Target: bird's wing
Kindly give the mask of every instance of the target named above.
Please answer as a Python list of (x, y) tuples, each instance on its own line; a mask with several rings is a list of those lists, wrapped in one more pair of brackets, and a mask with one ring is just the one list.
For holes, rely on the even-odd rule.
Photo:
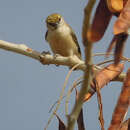
[(48, 29), (45, 34), (45, 40), (48, 41), (47, 39), (48, 31)]
[(72, 29), (71, 34), (72, 37), (75, 42), (78, 49), (78, 51), (80, 54), (81, 56), (81, 52), (79, 44), (76, 36), (73, 30)]

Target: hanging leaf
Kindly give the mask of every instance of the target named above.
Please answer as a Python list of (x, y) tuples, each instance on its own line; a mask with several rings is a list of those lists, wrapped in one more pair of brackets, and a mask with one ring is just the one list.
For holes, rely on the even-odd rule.
[(126, 1), (125, 0), (126, 5), (125, 3), (125, 6), (121, 12), (120, 15), (116, 21), (114, 25), (114, 33), (115, 35), (125, 32), (126, 33), (130, 33), (130, 29), (129, 31), (130, 25), (130, 0), (128, 0), (126, 4), (126, 2)]
[(110, 11), (114, 13), (116, 12), (120, 12), (123, 8), (123, 0), (107, 0), (107, 4)]
[(115, 35), (112, 40), (111, 43), (110, 43), (108, 48), (106, 52), (106, 57), (108, 57), (113, 48), (116, 46), (117, 40), (117, 36)]
[(59, 122), (59, 130), (66, 130), (66, 127), (64, 123), (57, 114), (55, 114)]
[(130, 67), (127, 72), (126, 80), (125, 80), (123, 85), (122, 90), (118, 99), (118, 101), (113, 114), (112, 119), (110, 126), (108, 130), (118, 130), (120, 128), (121, 124), (123, 121), (125, 117), (128, 110), (129, 105), (130, 101)]
[(130, 130), (130, 117), (129, 119), (122, 123), (120, 129), (118, 130)]
[(128, 0), (123, 0), (123, 7), (124, 7)]
[(116, 35), (116, 45), (114, 55), (114, 62), (116, 66), (120, 61), (123, 55), (123, 52), (126, 41), (128, 37), (128, 35), (124, 33), (123, 33)]
[[(83, 108), (82, 108), (78, 117), (77, 122), (78, 126), (78, 130), (85, 130), (84, 120), (83, 115)], [(78, 97), (79, 93), (77, 89), (75, 89), (76, 93), (76, 102), (77, 100), (79, 96)]]
[(123, 55), (123, 52), (127, 38), (128, 38), (128, 34), (124, 33), (120, 33), (122, 34), (115, 35), (112, 40), (108, 48), (106, 53), (106, 57), (108, 57), (112, 49), (115, 47), (114, 56), (114, 62), (116, 66), (120, 61)]
[(98, 86), (100, 89), (102, 88), (108, 83), (112, 80), (122, 72), (124, 68), (124, 64), (122, 62), (120, 65), (119, 63), (116, 67), (114, 64), (111, 64), (106, 67), (97, 73), (94, 79), (93, 78), (93, 82), (91, 84), (91, 89), (90, 89), (88, 94), (85, 95), (84, 101), (88, 101), (92, 95), (96, 92), (96, 88), (94, 82), (97, 82)]
[(92, 42), (95, 42), (100, 40), (103, 36), (107, 28), (112, 17), (112, 13), (108, 10), (108, 8), (106, 4), (106, 1), (104, 0), (100, 0), (99, 4), (98, 4), (94, 18), (91, 26), (87, 34), (88, 40)]
[(84, 122), (83, 113), (83, 109), (81, 109), (79, 116), (77, 120), (78, 128), (78, 130), (85, 130)]

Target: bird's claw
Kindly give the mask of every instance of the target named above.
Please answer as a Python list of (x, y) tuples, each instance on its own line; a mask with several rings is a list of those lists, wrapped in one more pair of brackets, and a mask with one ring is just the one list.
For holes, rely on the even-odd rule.
[[(61, 55), (59, 54), (54, 54), (54, 59), (55, 59), (59, 56)], [(54, 64), (58, 67), (60, 65)]]
[(61, 55), (59, 54), (54, 54), (54, 59), (55, 59), (59, 56)]
[(48, 51), (44, 51), (40, 54), (45, 55), (49, 54), (48, 55), (52, 54)]

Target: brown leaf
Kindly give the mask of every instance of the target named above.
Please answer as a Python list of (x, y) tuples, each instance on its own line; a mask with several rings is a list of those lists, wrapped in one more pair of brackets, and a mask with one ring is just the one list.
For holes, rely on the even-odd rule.
[(124, 68), (124, 64), (122, 63), (118, 64), (116, 66), (113, 64), (111, 64), (106, 67), (97, 73), (94, 79), (93, 78), (93, 82), (91, 84), (91, 89), (90, 89), (88, 94), (85, 95), (84, 101), (88, 101), (93, 94), (95, 93), (96, 89), (95, 85), (94, 84), (95, 80), (96, 81), (100, 89), (102, 88), (108, 83), (112, 80), (122, 72)]
[[(86, 47), (88, 43), (87, 33), (90, 26), (91, 15), (93, 10), (94, 4), (97, 2), (94, 0), (92, 1), (88, 1), (84, 9), (84, 15), (82, 29), (82, 41), (84, 46)], [(89, 44), (91, 44), (90, 42)]]
[(122, 123), (120, 128), (118, 129), (121, 130), (130, 130), (130, 117), (129, 119)]
[(115, 35), (125, 32), (126, 34), (129, 30), (130, 26), (130, 0), (128, 0), (126, 4), (126, 2), (126, 1), (125, 0), (126, 5), (125, 3), (125, 6), (121, 12), (120, 15), (116, 21), (114, 25), (114, 33)]
[(116, 66), (120, 61), (122, 57), (125, 44), (128, 37), (128, 34), (122, 33), (120, 34), (119, 34), (115, 36), (116, 38), (116, 45), (114, 55), (114, 62)]
[(124, 33), (120, 33), (120, 34), (114, 36), (108, 48), (106, 53), (106, 57), (108, 57), (112, 49), (115, 47), (114, 57), (114, 61), (115, 65), (119, 63), (122, 57), (125, 44), (128, 37), (128, 34)]
[(106, 1), (104, 0), (100, 0), (99, 4), (98, 4), (94, 18), (91, 26), (87, 34), (88, 40), (92, 42), (95, 42), (100, 40), (103, 36), (105, 32), (112, 17), (112, 13), (108, 10), (108, 8), (106, 4)]
[(124, 7), (128, 0), (123, 0), (123, 7)]
[(123, 8), (123, 0), (107, 0), (107, 4), (110, 11), (114, 13), (116, 12), (120, 12)]
[(127, 72), (126, 80), (125, 80), (123, 85), (122, 90), (118, 99), (118, 101), (113, 114), (112, 119), (110, 126), (108, 130), (118, 130), (120, 128), (121, 124), (125, 117), (126, 113), (127, 113), (130, 102), (130, 67)]
[(117, 39), (116, 35), (115, 35), (112, 40), (111, 43), (110, 43), (108, 48), (106, 52), (106, 57), (108, 57), (113, 48), (116, 46)]
[(81, 109), (79, 116), (77, 120), (78, 126), (78, 130), (85, 130), (84, 122), (83, 113), (83, 109)]
[(57, 114), (55, 114), (59, 122), (59, 130), (66, 130), (66, 127), (64, 123)]
[[(83, 115), (83, 108), (82, 108), (78, 117), (77, 122), (78, 126), (78, 130), (85, 130), (84, 120)], [(79, 96), (78, 97), (79, 93), (77, 89), (75, 89), (76, 93), (76, 102), (77, 100)]]

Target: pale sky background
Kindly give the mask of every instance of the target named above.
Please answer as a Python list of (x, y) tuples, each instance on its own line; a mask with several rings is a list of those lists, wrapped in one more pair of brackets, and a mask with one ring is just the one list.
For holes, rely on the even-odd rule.
[[(54, 65), (44, 66), (38, 62), (28, 57), (13, 53), (2, 50), (0, 50), (0, 91), (0, 130), (43, 130), (47, 122), (50, 115), (49, 110), (52, 105), (59, 97), (63, 83), (68, 72), (68, 68), (60, 66), (59, 68)], [(0, 39), (3, 40), (13, 42), (18, 44), (23, 43), (36, 50), (41, 52), (50, 50), (49, 45), (45, 42), (44, 37), (46, 31), (46, 27), (45, 22), (46, 17), (52, 13), (59, 13), (63, 15), (65, 20), (68, 22), (75, 31), (83, 54), (84, 49), (82, 45), (81, 34), (83, 15), (83, 10), (87, 0), (84, 1), (80, 0), (0, 0)], [(120, 83), (110, 83), (102, 90), (103, 108), (105, 123), (105, 128), (107, 128), (111, 120), (113, 110), (117, 101), (121, 88), (122, 84)], [(84, 105), (84, 113), (85, 123), (87, 130), (100, 130), (98, 119), (98, 108), (96, 95), (94, 95), (90, 101)], [(94, 49), (94, 53), (105, 52), (112, 38), (112, 29), (115, 18), (113, 18), (110, 26), (102, 40), (95, 44)], [(67, 88), (71, 85), (73, 81), (83, 74), (81, 73), (83, 72), (77, 71), (72, 73), (68, 83)], [(64, 99), (58, 112), (58, 113), (62, 119), (66, 122), (66, 119), (64, 115), (65, 105)], [(49, 126), (48, 130), (52, 130), (57, 129), (58, 123), (56, 118), (54, 118)], [(130, 57), (130, 52), (129, 50), (130, 46), (129, 42), (127, 42), (125, 50), (125, 56)], [(98, 63), (101, 58), (96, 58), (95, 63)], [(128, 112), (127, 118), (130, 117), (130, 112)], [(75, 101), (72, 98), (71, 104)], [(69, 108), (71, 112), (72, 104)], [(127, 62), (126, 69), (129, 65)], [(72, 96), (74, 97), (74, 93)]]

